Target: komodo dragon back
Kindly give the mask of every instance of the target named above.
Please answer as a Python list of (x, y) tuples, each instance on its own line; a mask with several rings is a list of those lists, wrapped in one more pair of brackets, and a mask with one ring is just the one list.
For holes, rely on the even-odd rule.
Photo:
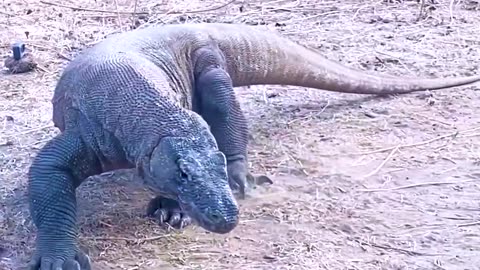
[(207, 32), (210, 37), (217, 42), (225, 56), (229, 73), (235, 86), (240, 86), (264, 84), (276, 84), (306, 87), (348, 93), (385, 95), (407, 93), (416, 91), (441, 89), (469, 84), (480, 80), (480, 75), (468, 77), (446, 78), (438, 78), (434, 79), (399, 77), (384, 75), (375, 75), (347, 67), (324, 57), (318, 52), (300, 45), (278, 34), (253, 27), (244, 25), (218, 24), (199, 24), (191, 27), (198, 30)]

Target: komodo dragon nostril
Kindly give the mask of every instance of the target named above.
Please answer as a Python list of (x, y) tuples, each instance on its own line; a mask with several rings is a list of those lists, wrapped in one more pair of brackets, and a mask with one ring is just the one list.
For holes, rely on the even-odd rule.
[(211, 211), (210, 213), (209, 211), (208, 217), (212, 222), (217, 223), (223, 222), (224, 220), (223, 216), (218, 212), (216, 211)]

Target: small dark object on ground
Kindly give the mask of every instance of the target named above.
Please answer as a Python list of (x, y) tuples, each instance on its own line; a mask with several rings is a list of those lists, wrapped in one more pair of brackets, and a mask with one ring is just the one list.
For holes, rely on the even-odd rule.
[(12, 46), (13, 56), (8, 56), (4, 63), (5, 67), (12, 73), (23, 73), (28, 72), (36, 68), (37, 64), (32, 54), (28, 52), (25, 52), (25, 43), (16, 43)]
[(6, 256), (7, 250), (1, 246), (0, 247), (0, 259), (1, 259)]

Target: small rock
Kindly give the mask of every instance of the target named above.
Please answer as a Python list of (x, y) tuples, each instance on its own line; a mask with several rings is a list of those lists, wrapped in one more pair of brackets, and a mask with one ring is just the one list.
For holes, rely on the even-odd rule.
[(269, 254), (265, 255), (264, 254), (263, 258), (269, 260), (276, 260), (276, 257), (272, 255), (267, 255)]
[(339, 227), (340, 230), (345, 233), (349, 234), (353, 234), (354, 232), (353, 228), (350, 225), (346, 224), (341, 224)]
[(364, 112), (364, 115), (370, 118), (376, 118), (377, 116), (375, 113), (371, 112)]
[(8, 140), (8, 141), (3, 142), (5, 143), (0, 143), (0, 146), (10, 146), (14, 145), (13, 141)]
[(3, 247), (0, 246), (0, 259), (1, 259), (6, 256), (7, 250)]
[(278, 95), (280, 94), (273, 92), (268, 93), (266, 94), (267, 98), (272, 98), (280, 96)]

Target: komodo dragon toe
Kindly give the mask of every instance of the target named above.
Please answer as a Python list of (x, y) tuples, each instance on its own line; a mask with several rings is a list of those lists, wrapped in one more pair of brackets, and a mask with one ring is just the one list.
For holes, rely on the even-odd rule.
[(91, 264), (90, 259), (83, 251), (78, 251), (74, 257), (66, 259), (61, 258), (57, 258), (50, 256), (43, 256), (36, 255), (30, 263), (28, 270), (91, 270)]
[(247, 166), (243, 160), (236, 160), (238, 161), (228, 162), (227, 168), (229, 179), (229, 184), (233, 192), (238, 196), (243, 199), (245, 199), (248, 193), (248, 190), (256, 188), (256, 186), (261, 186), (265, 184), (273, 184), (273, 180), (267, 176), (263, 175), (254, 176), (253, 174), (249, 172)]

